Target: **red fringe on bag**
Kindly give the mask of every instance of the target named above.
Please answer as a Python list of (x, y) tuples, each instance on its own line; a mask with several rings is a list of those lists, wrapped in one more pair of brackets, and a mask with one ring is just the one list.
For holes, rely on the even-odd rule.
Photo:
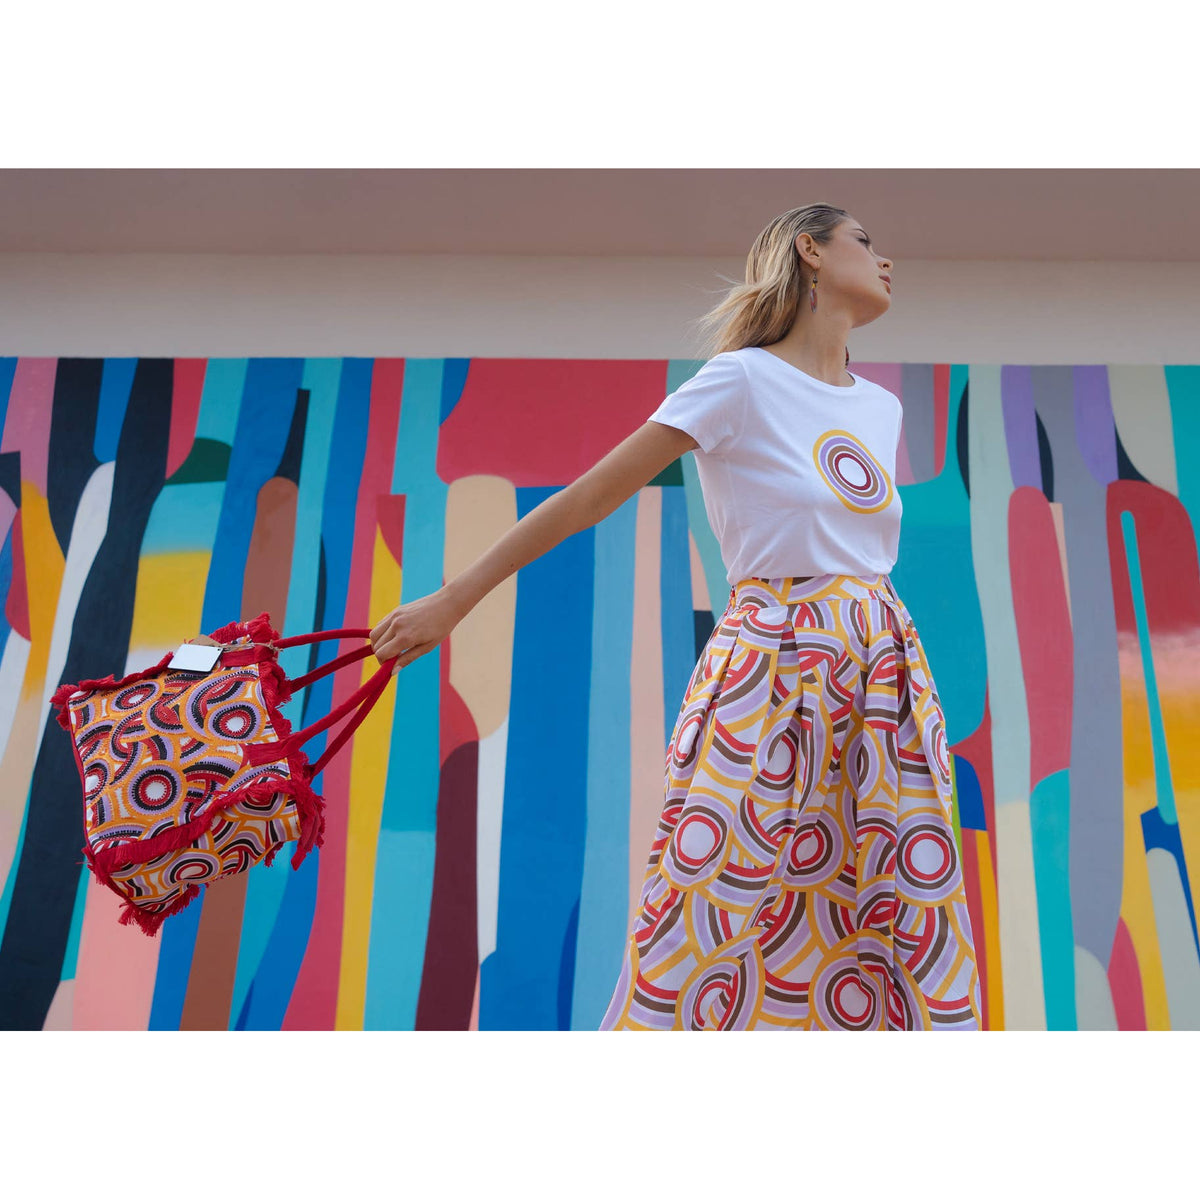
[(163, 657), (158, 663), (143, 670), (118, 679), (111, 675), (102, 679), (87, 679), (74, 684), (64, 683), (57, 688), (51, 699), (50, 703), (58, 710), (55, 715), (58, 722), (68, 733), (73, 732), (67, 707), (70, 698), (78, 692), (87, 692), (98, 689), (106, 689), (125, 686), (160, 674), (173, 656), (173, 650)]

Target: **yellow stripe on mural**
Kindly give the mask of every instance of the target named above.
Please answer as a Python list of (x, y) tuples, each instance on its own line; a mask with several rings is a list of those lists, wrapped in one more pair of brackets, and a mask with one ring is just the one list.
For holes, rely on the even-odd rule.
[(1187, 634), (1151, 635), (1151, 645), (1163, 732), (1169, 760), (1170, 781), (1188, 879), (1196, 879), (1200, 868), (1200, 681), (1200, 649), (1196, 645), (1191, 630)]
[(211, 551), (174, 551), (165, 553), (143, 555), (139, 562), (130, 640), (130, 648), (171, 647), (186, 639), (208, 632), (200, 628), (205, 593), (211, 558)]
[[(21, 526), (31, 645), (21, 692), (22, 699), (36, 699), (40, 709), (57, 606), (65, 568), (65, 560), (50, 520), (47, 499), (28, 481), (21, 481)], [(14, 578), (21, 564), (13, 563)]]
[(987, 969), (987, 994), (990, 1030), (1001, 1030), (1005, 1029), (1004, 1016), (1003, 981), (999, 929), (999, 919), (996, 880), (992, 862), (989, 838), (985, 830), (974, 831), (976, 843), (984, 928), (983, 932)]
[(1170, 1029), (1169, 1011), (1147, 862), (1141, 816), (1155, 807), (1157, 802), (1148, 701), (1137, 639), (1118, 634), (1118, 654), (1121, 694), (1124, 811), (1123, 816), (1123, 881), (1120, 914), (1129, 931), (1139, 966), (1147, 1029)]
[[(348, 820), (342, 944), (335, 1024), (337, 1030), (359, 1030), (363, 1028), (376, 854), (383, 806), (397, 682), (393, 676), (378, 702), (358, 728), (351, 743), (350, 802)], [(377, 527), (372, 568), (368, 624), (372, 627), (395, 607), (401, 593), (402, 573)], [(361, 678), (364, 683), (380, 666), (373, 655), (363, 660)]]

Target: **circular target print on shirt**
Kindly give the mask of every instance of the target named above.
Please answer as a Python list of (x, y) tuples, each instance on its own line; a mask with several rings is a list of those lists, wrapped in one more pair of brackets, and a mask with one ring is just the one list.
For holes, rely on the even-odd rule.
[(813, 451), (813, 459), (818, 471), (824, 480), (850, 510), (860, 513), (873, 513), (885, 508), (892, 500), (893, 484), (887, 473), (861, 442), (846, 430), (836, 429), (827, 432), (817, 439)]

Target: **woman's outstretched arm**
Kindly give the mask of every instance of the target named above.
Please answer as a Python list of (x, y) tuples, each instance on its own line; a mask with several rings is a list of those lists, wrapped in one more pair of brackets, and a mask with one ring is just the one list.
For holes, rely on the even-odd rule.
[(440, 644), (481, 599), (507, 577), (553, 548), (567, 537), (599, 523), (684, 453), (697, 448), (697, 442), (686, 432), (649, 419), (596, 464), (567, 487), (549, 497), (521, 519), (467, 569), (434, 593), (397, 606), (370, 631), (374, 652), (380, 662), (396, 656), (393, 673)]

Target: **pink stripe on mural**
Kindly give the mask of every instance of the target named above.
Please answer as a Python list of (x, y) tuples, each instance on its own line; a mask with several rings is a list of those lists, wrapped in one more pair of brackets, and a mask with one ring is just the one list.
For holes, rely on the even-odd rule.
[(22, 357), (17, 360), (0, 448), (0, 452), (21, 451), (21, 478), (34, 484), (44, 497), (47, 487), (48, 446), (57, 362), (57, 358), (36, 358)]
[[(305, 956), (282, 1027), (293, 1030), (332, 1030), (335, 1026), (341, 953), (353, 738), (322, 771), (320, 790), (326, 801), (326, 827), (319, 863), (317, 904)], [(376, 533), (378, 496), (390, 494), (404, 375), (404, 359), (379, 359), (373, 365), (367, 445), (357, 500), (348, 592), (343, 626), (364, 628), (369, 622), (370, 591)], [(359, 687), (359, 666), (335, 672), (331, 705), (337, 707)], [(361, 644), (339, 643), (339, 653)], [(331, 739), (341, 727), (340, 723), (326, 735)]]
[(1030, 788), (1058, 771), (1070, 768), (1074, 686), (1074, 641), (1056, 532), (1049, 502), (1040, 489), (1020, 485), (1010, 495), (1008, 513), (1008, 541), (1012, 604), (1020, 650), (1020, 668), (1024, 677), (1030, 741)]
[(1119, 918), (1107, 974), (1109, 980), (1117, 1023), (1119, 1030), (1146, 1030), (1145, 1010), (1138, 962), (1132, 940), (1123, 918)]
[(897, 485), (909, 484), (915, 481), (907, 444), (907, 428), (902, 418), (901, 428), (896, 455), (896, 465), (894, 481)]
[(167, 480), (183, 463), (192, 449), (197, 424), (207, 363), (206, 359), (180, 359), (174, 361), (172, 412), (168, 440), (166, 475)]
[(119, 922), (123, 902), (118, 895), (89, 876), (76, 970), (73, 1003), (72, 1028), (79, 1030), (146, 1030), (148, 1026), (162, 937), (149, 938), (133, 925), (122, 926)]

